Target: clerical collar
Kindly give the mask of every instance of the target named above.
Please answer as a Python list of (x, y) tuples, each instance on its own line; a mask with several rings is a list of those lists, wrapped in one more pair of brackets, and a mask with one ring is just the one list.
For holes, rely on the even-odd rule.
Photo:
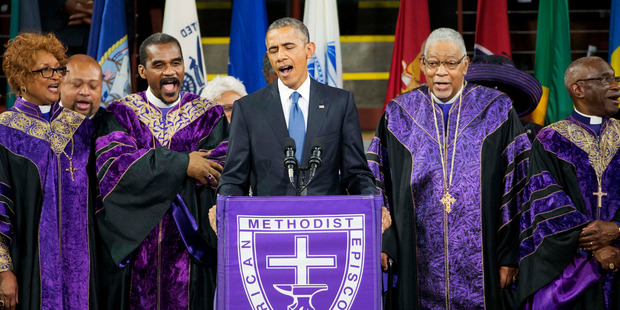
[(50, 113), (51, 109), (51, 105), (38, 105), (39, 108), (42, 114)]
[(148, 101), (154, 105), (159, 108), (171, 108), (175, 106), (180, 102), (181, 96), (180, 94), (178, 98), (174, 103), (168, 104), (164, 103), (161, 99), (157, 98), (152, 92), (150, 87), (150, 85), (146, 91), (146, 96)]
[(45, 120), (49, 122), (50, 121), (51, 109), (51, 105), (40, 105), (38, 106), (42, 114), (42, 116)]
[(431, 96), (434, 101), (435, 102), (439, 104), (446, 105), (454, 103), (460, 96), (464, 88), (463, 85), (460, 90), (456, 93), (454, 97), (449, 100), (444, 102), (439, 99), (431, 92)]
[(576, 109), (574, 109), (574, 112), (572, 116), (579, 121), (587, 125), (601, 125), (604, 119), (600, 117), (587, 115), (580, 112)]

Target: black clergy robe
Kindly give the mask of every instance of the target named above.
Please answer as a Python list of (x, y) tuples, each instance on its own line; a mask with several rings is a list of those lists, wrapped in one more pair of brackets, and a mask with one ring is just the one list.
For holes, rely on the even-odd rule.
[[(518, 267), (518, 206), (517, 195), (525, 180), (530, 144), (509, 97), (498, 91), (469, 83), (462, 90), (462, 101), (457, 98), (450, 108), (445, 126), (442, 109), (432, 100), (427, 86), (419, 87), (396, 98), (388, 104), (367, 154), (369, 165), (374, 174), (392, 218), (392, 226), (385, 231), (383, 248), (396, 262), (397, 283), (395, 289), (395, 309), (503, 309), (505, 301), (500, 287), (498, 270), (500, 266)], [(450, 195), (446, 195), (446, 184)]]
[[(13, 107), (0, 115), (0, 233), (2, 246), (10, 249), (14, 273), (17, 278), (19, 309), (83, 309), (94, 308), (95, 294), (93, 252), (89, 250), (94, 240), (92, 222), (93, 210), (86, 167), (90, 152), (92, 129), (92, 123), (82, 115), (53, 104), (50, 114), (50, 123), (44, 119), (38, 106), (19, 98)], [(7, 264), (6, 258), (0, 255), (2, 268)]]
[[(543, 128), (533, 143), (527, 185), (523, 193), (525, 203), (522, 208), (521, 229), (519, 295), (527, 309), (619, 309), (620, 277), (611, 271), (603, 270), (590, 252), (578, 251), (578, 236), (587, 224), (595, 219), (620, 222), (620, 153), (620, 123), (614, 119), (605, 119), (599, 135), (587, 126), (571, 117)], [(612, 245), (620, 246), (617, 239)]]
[(124, 98), (110, 105), (100, 125), (96, 146), (97, 158), (96, 163), (103, 208), (97, 212), (97, 226), (101, 238), (109, 253), (102, 277), (102, 289), (106, 299), (101, 301), (103, 309), (212, 309), (214, 300), (217, 238), (209, 225), (208, 211), (215, 203), (215, 189), (208, 185), (203, 185), (186, 175), (190, 151), (203, 150), (211, 152), (209, 158), (222, 162), (225, 157), (227, 142), (228, 124), (221, 106), (192, 94), (182, 93), (180, 103), (165, 113), (147, 101), (146, 93), (142, 92)]

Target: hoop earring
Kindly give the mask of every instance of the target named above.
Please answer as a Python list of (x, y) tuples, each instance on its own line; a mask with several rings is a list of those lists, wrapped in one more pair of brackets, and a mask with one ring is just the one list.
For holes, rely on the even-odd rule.
[(21, 89), (22, 94), (27, 92), (27, 90), (25, 86), (22, 86)]

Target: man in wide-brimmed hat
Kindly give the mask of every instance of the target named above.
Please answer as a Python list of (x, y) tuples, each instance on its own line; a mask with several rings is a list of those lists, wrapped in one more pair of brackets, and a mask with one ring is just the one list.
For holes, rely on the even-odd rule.
[(620, 95), (620, 77), (616, 77), (613, 68), (600, 57), (583, 57), (573, 62), (567, 69), (564, 82), (574, 104), (574, 111), (572, 115), (541, 130), (532, 146), (527, 184), (524, 193), (525, 203), (522, 208), (520, 253), (521, 257), (519, 291), (527, 309), (617, 309), (619, 305), (620, 279), (617, 273), (620, 262), (620, 226), (620, 141), (620, 122), (610, 117), (618, 111), (618, 99)]
[(393, 223), (384, 233), (383, 259), (389, 256), (395, 260), (398, 277), (394, 295), (398, 309), (412, 309), (416, 307), (427, 309), (503, 309), (505, 301), (502, 291), (516, 281), (518, 261), (519, 208), (516, 197), (526, 173), (530, 143), (508, 96), (496, 90), (466, 82), (465, 77), (470, 66), (461, 34), (451, 29), (441, 28), (432, 32), (426, 41), (425, 52), (420, 64), (429, 85), (417, 88), (394, 99), (388, 104), (367, 154), (369, 164), (389, 208)]

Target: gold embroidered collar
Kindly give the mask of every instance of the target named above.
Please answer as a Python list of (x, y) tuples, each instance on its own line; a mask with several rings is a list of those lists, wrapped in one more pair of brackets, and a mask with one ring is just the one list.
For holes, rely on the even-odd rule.
[(6, 111), (0, 115), (0, 124), (23, 132), (33, 137), (49, 142), (53, 151), (57, 154), (61, 154), (69, 141), (71, 141), (75, 132), (81, 125), (85, 117), (78, 113), (65, 109), (62, 110), (58, 116), (50, 123), (44, 120), (25, 113), (13, 111)]
[(181, 103), (170, 110), (166, 115), (165, 119), (161, 116), (163, 115), (160, 109), (149, 103), (139, 94), (132, 94), (121, 99), (120, 102), (131, 108), (138, 117), (140, 121), (144, 123), (149, 129), (155, 138), (164, 146), (169, 146), (172, 137), (176, 133), (190, 124), (202, 116), (214, 103), (202, 98), (197, 98), (189, 102), (183, 103), (181, 98)]
[(599, 139), (595, 136), (579, 125), (569, 120), (562, 120), (549, 126), (588, 154), (590, 163), (594, 169), (598, 178), (602, 178), (604, 172), (620, 147), (620, 124), (614, 119), (609, 119), (599, 135)]

